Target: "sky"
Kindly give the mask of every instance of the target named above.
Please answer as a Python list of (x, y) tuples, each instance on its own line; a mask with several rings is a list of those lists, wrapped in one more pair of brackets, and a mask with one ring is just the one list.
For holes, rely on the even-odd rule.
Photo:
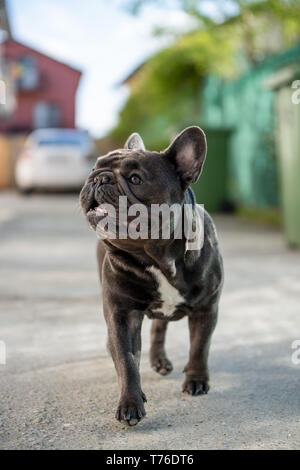
[(166, 44), (167, 39), (155, 38), (152, 33), (155, 26), (162, 25), (183, 29), (188, 27), (190, 20), (185, 13), (176, 8), (176, 1), (172, 1), (172, 7), (167, 10), (155, 5), (144, 8), (138, 17), (131, 16), (124, 8), (125, 0), (7, 0), (10, 22), (15, 39), (68, 64), (80, 69), (83, 73), (77, 96), (76, 126), (88, 129), (94, 137), (102, 137), (117, 123), (118, 114), (128, 95), (126, 87), (120, 85), (123, 79), (148, 57)]

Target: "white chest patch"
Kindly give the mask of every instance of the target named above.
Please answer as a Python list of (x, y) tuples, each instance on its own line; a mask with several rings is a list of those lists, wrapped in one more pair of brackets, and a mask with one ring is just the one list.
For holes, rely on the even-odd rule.
[(158, 290), (162, 304), (158, 311), (162, 312), (166, 316), (171, 316), (175, 310), (178, 305), (185, 302), (185, 300), (176, 288), (172, 286), (162, 272), (158, 269), (153, 266), (147, 269), (153, 274), (155, 278), (158, 283)]

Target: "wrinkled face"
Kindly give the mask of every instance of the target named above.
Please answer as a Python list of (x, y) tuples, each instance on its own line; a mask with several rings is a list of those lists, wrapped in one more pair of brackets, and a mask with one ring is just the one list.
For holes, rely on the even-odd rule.
[(105, 208), (102, 212), (98, 209), (100, 205), (111, 204), (115, 207), (118, 214), (119, 202), (119, 196), (127, 196), (128, 205), (135, 204), (143, 204), (149, 208), (154, 204), (159, 204), (166, 203), (170, 205), (174, 203), (179, 203), (183, 201), (184, 193), (175, 169), (171, 162), (166, 159), (163, 154), (154, 153), (135, 150), (118, 150), (98, 159), (94, 169), (89, 176), (81, 192), (80, 199), (83, 210), (93, 228), (105, 214)]
[[(126, 222), (123, 221), (120, 211), (120, 197), (127, 202), (127, 212), (131, 207), (141, 203), (146, 210), (144, 217), (150, 218), (151, 206), (165, 204), (169, 206), (183, 203), (185, 190), (189, 184), (197, 179), (200, 173), (205, 156), (206, 149), (204, 132), (196, 127), (192, 127), (180, 134), (166, 151), (161, 153), (146, 151), (141, 139), (137, 134), (133, 134), (128, 140), (124, 149), (116, 150), (98, 159), (94, 169), (89, 176), (80, 194), (80, 200), (83, 211), (86, 216), (91, 227), (96, 230), (103, 218), (114, 217), (117, 227), (130, 223), (135, 217), (129, 215)], [(111, 206), (115, 209), (114, 214), (110, 210)], [(141, 226), (145, 220), (141, 219), (139, 221)], [(107, 238), (111, 238), (108, 231)]]

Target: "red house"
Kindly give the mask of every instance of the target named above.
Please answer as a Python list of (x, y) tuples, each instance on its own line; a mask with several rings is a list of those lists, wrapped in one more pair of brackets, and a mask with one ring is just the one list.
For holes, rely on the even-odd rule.
[(2, 59), (12, 72), (16, 93), (16, 102), (14, 111), (10, 116), (0, 119), (0, 132), (10, 133), (23, 132), (29, 132), (35, 129), (45, 127), (75, 128), (75, 98), (81, 76), (81, 72), (65, 64), (12, 39), (9, 39), (1, 45)]

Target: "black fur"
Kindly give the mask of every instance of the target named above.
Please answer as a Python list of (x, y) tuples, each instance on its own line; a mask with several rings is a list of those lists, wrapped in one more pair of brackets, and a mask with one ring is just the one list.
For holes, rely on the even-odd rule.
[[(139, 359), (141, 348), (141, 328), (144, 315), (152, 319), (150, 361), (155, 371), (163, 375), (172, 371), (172, 365), (165, 354), (164, 343), (168, 321), (178, 320), (184, 316), (188, 317), (190, 332), (190, 354), (185, 369), (183, 391), (193, 395), (207, 394), (209, 387), (208, 356), (211, 336), (217, 322), (218, 304), (223, 282), (222, 258), (219, 252), (214, 223), (204, 210), (204, 244), (200, 251), (186, 251), (186, 239), (150, 240), (101, 240), (98, 244), (98, 260), (102, 288), (104, 313), (108, 328), (108, 344), (119, 379), (120, 395), (116, 418), (133, 426), (145, 416), (144, 403), (146, 399), (141, 387), (139, 371)], [(202, 130), (195, 126), (187, 129), (180, 134), (165, 152), (160, 153), (146, 151), (141, 139), (136, 133), (127, 140), (125, 149), (118, 150), (99, 158), (81, 193), (81, 204), (91, 226), (95, 229), (101, 217), (91, 209), (97, 205), (110, 202), (117, 207), (119, 196), (127, 196), (129, 203), (140, 202), (149, 207), (153, 204), (189, 203), (195, 206), (195, 197), (188, 185), (197, 180), (201, 172), (206, 153), (206, 140)], [(184, 299), (167, 317), (160, 311), (161, 305), (157, 279), (152, 273), (151, 266), (159, 270)], [(133, 171), (143, 182), (137, 185), (132, 185), (129, 178)], [(110, 181), (103, 183), (102, 179), (103, 175), (108, 175)]]

